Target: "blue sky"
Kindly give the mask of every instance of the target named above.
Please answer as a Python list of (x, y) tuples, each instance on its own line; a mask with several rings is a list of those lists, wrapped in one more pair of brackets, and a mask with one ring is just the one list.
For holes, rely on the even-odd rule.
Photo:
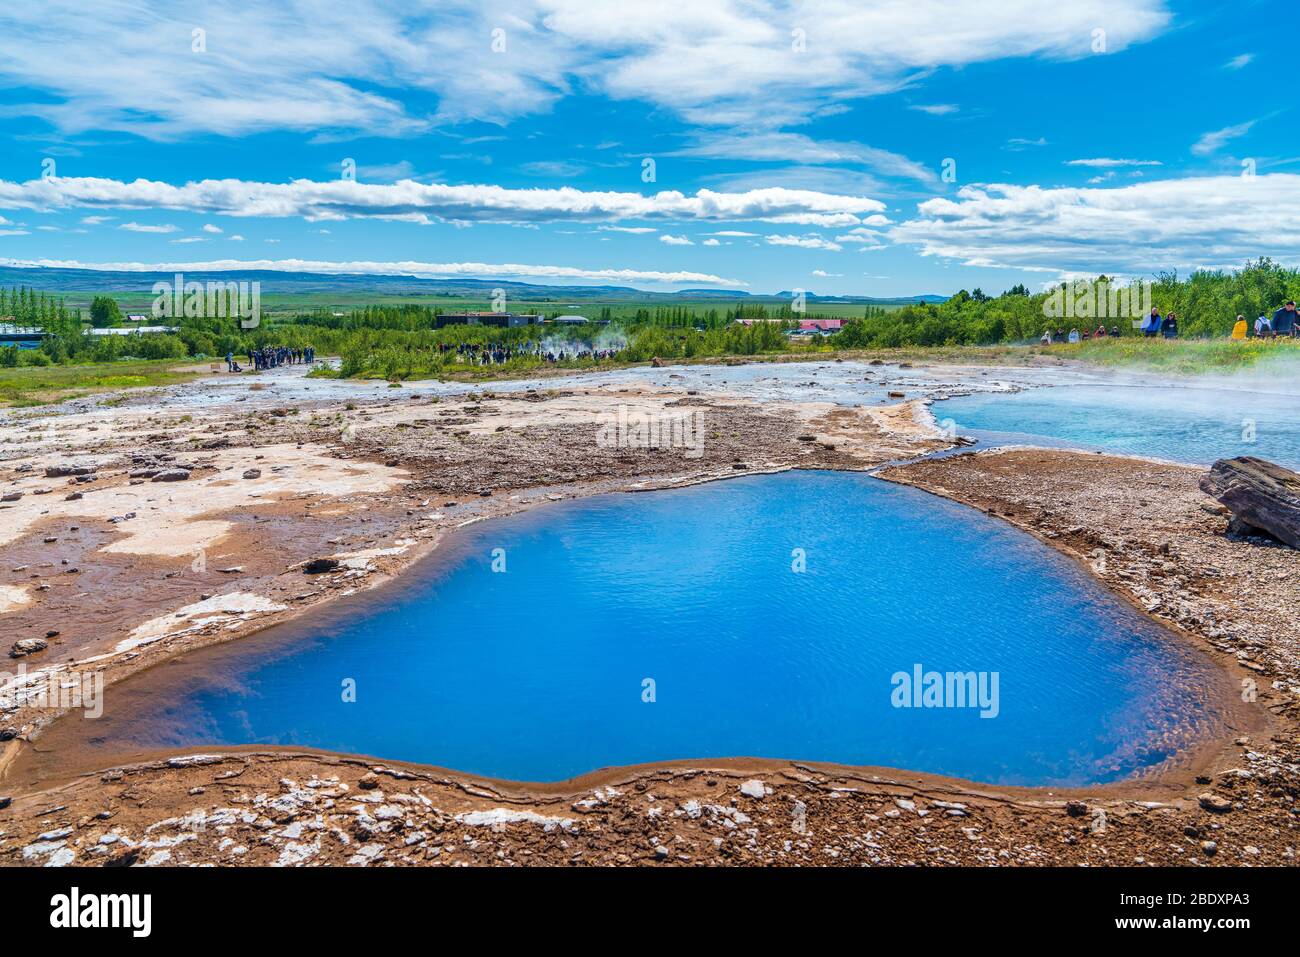
[(0, 12), (0, 261), (122, 267), (224, 264), (629, 285), (652, 289), (732, 285), (758, 294), (800, 288), (826, 294), (907, 295), (980, 287), (990, 292), (1098, 272), (1137, 278), (1167, 268), (1232, 267), (1260, 254), (1300, 264), (1300, 138), (1295, 133), (1297, 5), (1281, 0), (1227, 4), (1165, 0), (807, 2), (675, 0), (648, 5), (567, 0), (466, 3), (66, 3), (53, 0)]

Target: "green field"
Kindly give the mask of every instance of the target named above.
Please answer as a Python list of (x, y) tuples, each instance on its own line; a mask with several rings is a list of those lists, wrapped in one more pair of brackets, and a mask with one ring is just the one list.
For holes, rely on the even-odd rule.
[[(317, 292), (262, 293), (260, 300), (263, 317), (272, 319), (312, 313), (321, 310), (345, 313), (360, 307), (414, 305), (436, 307), (445, 312), (472, 311), (491, 311), (492, 305), (489, 299), (431, 294), (333, 290)], [(747, 297), (734, 300), (725, 298), (703, 299), (696, 298), (664, 299), (640, 302), (623, 298), (606, 300), (595, 298), (577, 301), (557, 298), (507, 300), (508, 310), (524, 313), (580, 315), (592, 319), (600, 318), (604, 310), (614, 319), (631, 318), (639, 310), (686, 308), (702, 312), (712, 309), (722, 310), (739, 304), (777, 308), (790, 302), (788, 298)], [(806, 312), (821, 317), (854, 318), (863, 316), (865, 303), (811, 301)], [(138, 292), (112, 292), (123, 313), (150, 315), (154, 297), (146, 288)], [(97, 293), (70, 291), (61, 294), (69, 307), (85, 311)], [(873, 304), (887, 312), (902, 308), (903, 303), (882, 302)]]
[(11, 407), (30, 407), (96, 393), (130, 388), (167, 385), (187, 380), (207, 371), (208, 366), (188, 360), (181, 362), (175, 360), (141, 361), (38, 367), (0, 368), (0, 405)]

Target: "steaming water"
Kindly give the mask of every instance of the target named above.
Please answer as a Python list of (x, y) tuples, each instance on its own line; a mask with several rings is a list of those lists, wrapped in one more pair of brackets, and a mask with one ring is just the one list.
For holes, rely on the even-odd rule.
[[(887, 393), (902, 390), (907, 398), (956, 396), (932, 406), (937, 420), (953, 419), (961, 432), (993, 444), (1023, 443), (1083, 447), (1206, 465), (1219, 457), (1252, 454), (1294, 467), (1300, 466), (1300, 386), (1284, 375), (1194, 380), (1083, 369), (872, 366), (856, 362), (812, 362), (804, 363), (756, 363), (740, 366), (705, 365), (627, 370), (490, 384), (493, 391), (505, 394), (530, 389), (582, 389), (651, 386), (748, 397), (760, 401), (812, 401), (851, 405), (872, 405), (898, 401)], [(428, 381), (408, 382), (402, 390), (389, 389), (386, 383), (304, 378), (305, 368), (290, 367), (257, 376), (264, 389), (250, 392), (247, 380), (226, 378), (164, 389), (168, 407), (200, 408), (247, 401), (249, 407), (328, 401), (398, 399), (414, 394), (459, 395), (484, 389), (479, 384)], [(69, 404), (66, 410), (90, 409), (95, 399)]]
[[(1049, 548), (975, 511), (854, 473), (794, 472), (662, 492), (600, 497), (474, 526), (448, 547), (448, 564), (417, 574), (411, 585), (326, 622), (294, 624), (273, 637), (278, 654), (239, 652), (217, 683), (201, 652), (170, 668), (193, 672), (176, 694), (136, 694), (154, 710), (125, 720), (157, 745), (268, 743), (313, 746), (423, 762), (513, 779), (558, 780), (613, 764), (740, 755), (894, 766), (1009, 784), (1077, 784), (1117, 779), (1151, 767), (1219, 725), (1208, 704), (1213, 677), (1196, 658)], [(983, 719), (974, 708), (895, 709), (891, 677), (918, 664), (927, 670), (998, 672), (998, 716)], [(95, 729), (114, 728), (126, 706), (118, 705)], [(344, 680), (356, 681), (356, 702), (341, 701)], [(493, 549), (504, 549), (506, 572), (492, 571)], [(804, 549), (806, 572), (792, 571), (793, 549)], [(655, 702), (642, 700), (647, 677), (654, 680)]]
[(1177, 385), (1165, 380), (1153, 386), (1112, 382), (1101, 385), (1069, 384), (1006, 395), (973, 394), (934, 404), (933, 411), (938, 419), (952, 418), (963, 434), (970, 434), (990, 444), (1024, 443), (1073, 446), (1203, 464), (1225, 457), (1255, 455), (1300, 469), (1300, 392), (1262, 391), (1234, 388)]

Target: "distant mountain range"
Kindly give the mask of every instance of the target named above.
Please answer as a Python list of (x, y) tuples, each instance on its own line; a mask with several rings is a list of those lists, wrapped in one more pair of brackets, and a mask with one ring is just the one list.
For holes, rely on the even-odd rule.
[[(730, 289), (687, 288), (671, 292), (649, 292), (629, 287), (602, 285), (547, 285), (501, 280), (453, 279), (430, 279), (411, 276), (352, 274), (328, 274), (266, 270), (233, 270), (214, 272), (185, 272), (186, 281), (261, 282), (262, 296), (331, 293), (438, 296), (488, 299), (496, 288), (504, 290), (508, 298), (518, 301), (556, 301), (663, 302), (687, 300), (745, 300), (757, 303), (790, 301), (791, 291), (765, 295)], [(150, 295), (154, 282), (174, 280), (173, 272), (108, 271), (0, 265), (0, 286), (26, 286), (61, 294), (126, 293), (137, 297)], [(944, 301), (949, 297), (930, 294), (906, 297), (824, 296), (805, 291), (807, 301), (870, 305), (891, 305)]]

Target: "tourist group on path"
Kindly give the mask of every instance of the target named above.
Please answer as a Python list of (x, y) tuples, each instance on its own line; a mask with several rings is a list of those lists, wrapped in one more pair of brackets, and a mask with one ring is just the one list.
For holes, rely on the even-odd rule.
[[(1286, 304), (1274, 312), (1271, 318), (1265, 313), (1261, 313), (1254, 322), (1253, 333), (1255, 338), (1300, 337), (1300, 325), (1297, 321), (1297, 313), (1295, 300), (1289, 300)], [(1249, 335), (1247, 322), (1244, 316), (1238, 315), (1230, 338), (1237, 339), (1245, 339)]]
[[(274, 368), (285, 365), (310, 364), (314, 362), (314, 347), (296, 348), (280, 346), (269, 346), (258, 349), (250, 349), (247, 354), (249, 365), (256, 371)], [(242, 372), (243, 369), (235, 359), (233, 352), (228, 352), (226, 358), (229, 372)]]
[[(1296, 302), (1289, 300), (1270, 316), (1266, 312), (1259, 315), (1253, 326), (1253, 338), (1263, 338), (1300, 337), (1300, 322), (1297, 318)], [(1085, 329), (1082, 333), (1075, 327), (1067, 333), (1062, 328), (1045, 330), (1039, 341), (1044, 345), (1066, 342), (1075, 343), (1086, 340), (1121, 336), (1119, 326), (1112, 326), (1109, 331), (1104, 324), (1091, 333)], [(1149, 315), (1142, 320), (1140, 331), (1143, 337), (1173, 339), (1178, 338), (1178, 323), (1176, 314), (1172, 311), (1161, 317), (1158, 308), (1153, 307)], [(1251, 337), (1251, 330), (1244, 316), (1238, 315), (1230, 337), (1238, 341)]]
[(537, 358), (544, 362), (553, 364), (561, 361), (587, 358), (599, 360), (614, 358), (620, 349), (599, 349), (576, 343), (548, 347), (541, 343), (533, 342), (518, 345), (463, 343), (455, 345), (443, 342), (437, 345), (440, 354), (455, 353), (457, 361), (478, 365), (502, 364), (516, 358)]

